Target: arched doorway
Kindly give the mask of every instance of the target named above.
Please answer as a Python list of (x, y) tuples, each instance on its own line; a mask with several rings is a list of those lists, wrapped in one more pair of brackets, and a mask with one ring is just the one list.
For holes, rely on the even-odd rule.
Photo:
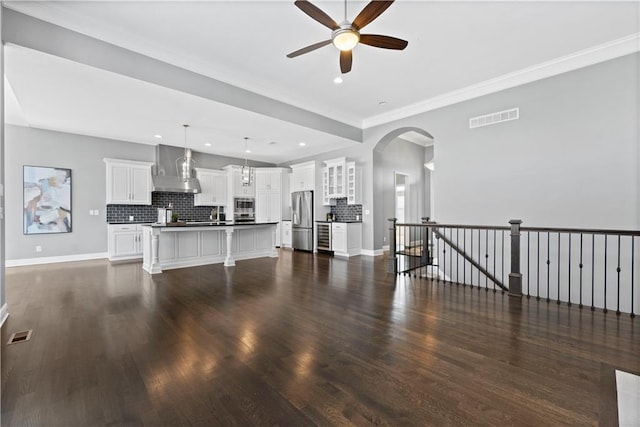
[[(404, 216), (404, 222), (420, 222), (421, 217), (430, 216), (431, 208), (431, 171), (424, 166), (434, 158), (434, 139), (432, 135), (423, 129), (415, 127), (404, 127), (392, 131), (385, 135), (375, 146), (373, 152), (373, 191), (375, 195), (373, 206), (374, 230), (374, 249), (388, 249), (388, 218), (395, 217), (397, 212), (401, 211)], [(396, 180), (399, 176), (402, 182), (399, 187)], [(398, 198), (398, 188), (402, 194)], [(397, 205), (404, 202), (403, 206)]]

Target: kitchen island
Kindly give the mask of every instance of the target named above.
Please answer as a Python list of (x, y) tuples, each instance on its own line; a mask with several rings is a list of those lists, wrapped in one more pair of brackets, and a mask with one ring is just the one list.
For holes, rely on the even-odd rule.
[(224, 263), (225, 267), (234, 266), (236, 260), (249, 259), (263, 257), (279, 257), (276, 248), (276, 230), (277, 222), (246, 222), (242, 223), (224, 222), (189, 222), (176, 224), (151, 224), (143, 227), (143, 269), (151, 274), (161, 273), (164, 269), (170, 269), (218, 263)]

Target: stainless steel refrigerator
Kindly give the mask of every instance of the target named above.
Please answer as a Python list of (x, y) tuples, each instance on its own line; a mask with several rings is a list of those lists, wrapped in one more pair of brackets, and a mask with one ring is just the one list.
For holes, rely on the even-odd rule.
[(309, 251), (313, 251), (314, 242), (313, 233), (313, 191), (301, 191), (291, 193), (292, 201), (292, 245), (293, 249)]

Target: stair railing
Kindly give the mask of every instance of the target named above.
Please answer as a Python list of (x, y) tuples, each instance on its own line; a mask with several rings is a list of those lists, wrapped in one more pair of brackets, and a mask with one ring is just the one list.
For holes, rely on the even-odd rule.
[(576, 304), (580, 307), (601, 308), (605, 313), (612, 309), (618, 314), (625, 312), (634, 317), (640, 306), (640, 292), (636, 289), (640, 276), (640, 269), (636, 268), (640, 260), (640, 254), (634, 249), (640, 242), (640, 231), (536, 227), (521, 227), (521, 220), (511, 220), (509, 226), (489, 226), (434, 223), (424, 219), (422, 224), (402, 224), (391, 218), (389, 233), (390, 249), (389, 272), (473, 286), (479, 289), (508, 291), (511, 296), (542, 299), (550, 302)]

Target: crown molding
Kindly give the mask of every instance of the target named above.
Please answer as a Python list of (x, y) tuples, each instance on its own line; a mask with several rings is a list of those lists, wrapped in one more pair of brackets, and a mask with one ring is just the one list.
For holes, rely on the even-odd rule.
[(640, 51), (640, 32), (628, 36), (582, 50), (574, 53), (513, 72), (473, 85), (441, 95), (383, 114), (364, 119), (362, 123), (363, 129), (369, 128), (469, 100), (571, 71), (593, 65)]

